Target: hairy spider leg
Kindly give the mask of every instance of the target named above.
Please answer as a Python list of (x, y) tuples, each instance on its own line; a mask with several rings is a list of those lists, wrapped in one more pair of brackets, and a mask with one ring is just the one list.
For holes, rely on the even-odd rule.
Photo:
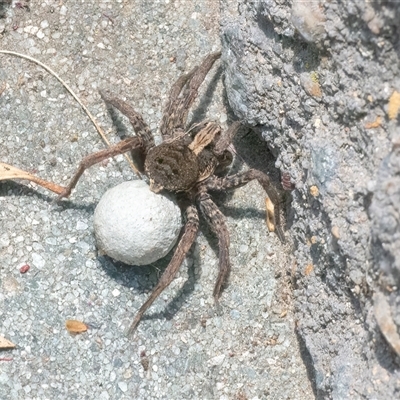
[(202, 192), (198, 198), (198, 204), (205, 218), (218, 239), (219, 253), (219, 274), (214, 288), (213, 295), (216, 302), (218, 302), (223, 286), (227, 282), (231, 269), (229, 254), (229, 248), (230, 242), (229, 233), (224, 216), (217, 206), (211, 199), (208, 193)]
[(105, 102), (110, 104), (117, 109), (128, 118), (137, 136), (142, 137), (143, 142), (146, 152), (151, 148), (155, 146), (154, 138), (149, 127), (145, 122), (142, 116), (137, 112), (129, 104), (117, 97), (109, 91), (100, 91), (100, 95)]
[(124, 140), (115, 145), (111, 146), (108, 148), (95, 153), (89, 155), (83, 158), (79, 165), (78, 169), (68, 185), (65, 188), (62, 193), (61, 192), (55, 201), (57, 202), (64, 197), (68, 197), (71, 193), (72, 190), (76, 185), (79, 179), (85, 170), (98, 163), (108, 158), (113, 157), (117, 155), (122, 154), (133, 149), (143, 147), (143, 140), (139, 137), (132, 137)]
[(103, 100), (117, 109), (128, 118), (137, 136), (142, 137), (144, 146), (136, 148), (131, 150), (132, 159), (139, 172), (144, 173), (144, 164), (146, 155), (151, 148), (155, 146), (154, 138), (149, 127), (146, 123), (141, 115), (137, 112), (127, 103), (108, 91), (100, 91), (100, 94)]
[(160, 131), (164, 141), (165, 140), (172, 138), (171, 134), (174, 130), (174, 119), (170, 117), (174, 115), (178, 97), (186, 83), (192, 78), (198, 67), (197, 66), (188, 73), (180, 76), (177, 81), (173, 85), (169, 94), (167, 103), (164, 109), (162, 118), (160, 126)]
[(207, 56), (200, 65), (192, 69), (188, 74), (181, 77), (178, 80), (174, 85), (171, 91), (174, 97), (168, 101), (167, 106), (166, 106), (160, 129), (163, 135), (167, 135), (176, 130), (180, 132), (185, 129), (186, 120), (190, 108), (198, 94), (198, 89), (215, 62), (221, 56), (221, 52), (215, 52)]
[(194, 205), (189, 205), (186, 209), (186, 223), (182, 230), (182, 235), (176, 248), (173, 256), (171, 260), (148, 299), (141, 307), (137, 313), (127, 333), (131, 335), (136, 329), (141, 320), (143, 315), (163, 291), (166, 287), (170, 285), (196, 238), (199, 227), (199, 218), (197, 210)]
[(251, 169), (244, 172), (238, 173), (234, 175), (223, 178), (213, 176), (204, 182), (204, 186), (206, 190), (212, 190), (219, 191), (237, 188), (243, 186), (256, 178), (261, 185), (274, 205), (274, 224), (276, 233), (281, 242), (284, 243), (285, 239), (281, 225), (280, 210), (280, 197), (275, 187), (271, 184), (270, 179), (267, 174), (255, 169)]

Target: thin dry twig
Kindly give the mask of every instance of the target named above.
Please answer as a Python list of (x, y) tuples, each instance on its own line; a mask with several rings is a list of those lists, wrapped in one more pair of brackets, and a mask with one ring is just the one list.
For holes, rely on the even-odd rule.
[[(49, 67), (38, 60), (29, 56), (19, 53), (7, 50), (0, 50), (0, 53), (5, 54), (16, 56), (30, 61), (37, 64), (43, 68), (57, 79), (65, 88), (78, 103), (82, 108), (85, 112), (95, 127), (97, 131), (105, 143), (109, 146), (111, 145), (104, 132), (93, 116), (88, 109), (64, 80), (54, 71)], [(125, 153), (124, 156), (134, 171), (140, 179), (141, 175), (135, 166)]]

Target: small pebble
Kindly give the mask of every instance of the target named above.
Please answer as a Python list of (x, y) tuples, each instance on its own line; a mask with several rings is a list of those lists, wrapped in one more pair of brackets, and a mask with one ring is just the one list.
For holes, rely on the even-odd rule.
[(209, 362), (210, 365), (213, 366), (217, 366), (222, 364), (225, 358), (225, 356), (226, 355), (222, 354), (220, 355), (219, 355), (210, 359)]
[(23, 274), (27, 273), (29, 271), (30, 267), (28, 264), (26, 264), (20, 267), (20, 273)]
[(122, 392), (126, 392), (128, 388), (127, 389), (127, 384), (124, 382), (118, 382), (118, 386), (119, 388)]

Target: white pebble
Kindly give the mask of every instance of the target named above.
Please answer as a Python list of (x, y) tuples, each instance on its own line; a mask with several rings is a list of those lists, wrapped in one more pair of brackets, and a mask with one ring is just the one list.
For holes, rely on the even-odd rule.
[(176, 242), (181, 228), (181, 210), (173, 201), (162, 195), (151, 192), (145, 181), (137, 180), (125, 182), (111, 189), (105, 193), (96, 208), (94, 215), (94, 229), (98, 247), (105, 253), (114, 259), (130, 265), (147, 265), (165, 256), (172, 248)]
[(126, 392), (127, 390), (127, 384), (124, 382), (118, 382), (118, 386), (122, 392)]
[(83, 221), (78, 220), (76, 225), (76, 229), (82, 231), (86, 230), (88, 227), (88, 225)]
[(225, 356), (226, 355), (222, 354), (220, 355), (219, 355), (210, 359), (209, 362), (210, 365), (213, 366), (217, 366), (222, 364), (225, 358)]
[(42, 256), (37, 253), (32, 253), (32, 264), (39, 269), (43, 268), (45, 265), (45, 261)]
[(24, 31), (33, 35), (34, 35), (38, 32), (39, 28), (35, 26), (28, 26), (24, 28)]
[(41, 52), (39, 48), (35, 47), (30, 47), (29, 49), (29, 53), (32, 55), (41, 54)]

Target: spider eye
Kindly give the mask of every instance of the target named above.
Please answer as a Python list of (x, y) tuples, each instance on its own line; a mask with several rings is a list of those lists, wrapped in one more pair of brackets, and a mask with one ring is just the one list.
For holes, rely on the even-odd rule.
[(158, 158), (157, 161), (158, 164), (162, 164), (164, 161), (162, 158)]
[(176, 175), (178, 174), (178, 170), (176, 169), (172, 169), (173, 174)]

